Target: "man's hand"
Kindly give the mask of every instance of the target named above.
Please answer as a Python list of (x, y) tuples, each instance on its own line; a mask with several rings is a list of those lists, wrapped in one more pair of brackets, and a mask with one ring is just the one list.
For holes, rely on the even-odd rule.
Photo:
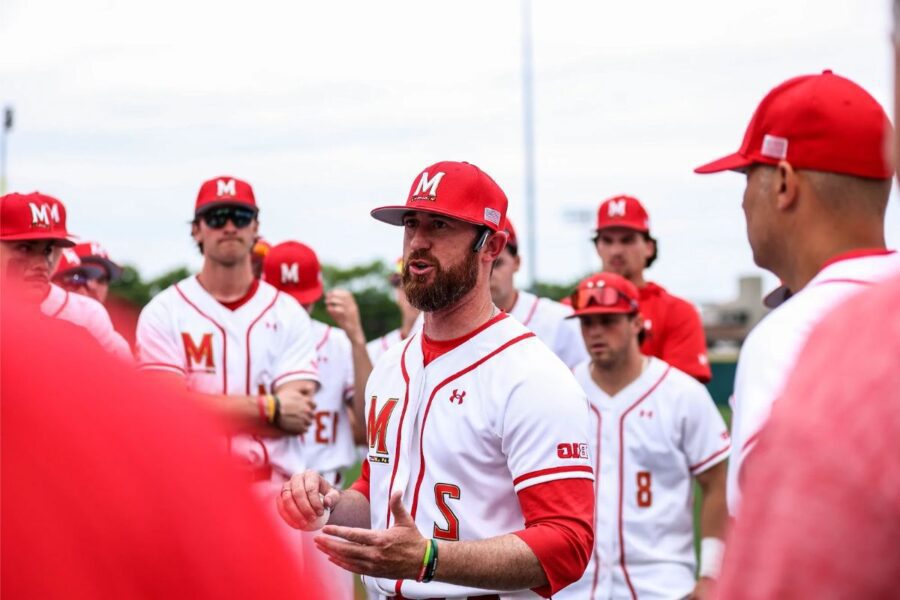
[(348, 290), (336, 289), (325, 293), (325, 306), (328, 313), (335, 322), (348, 336), (352, 342), (365, 344), (365, 337), (361, 322), (358, 306), (353, 296)]
[(714, 597), (715, 585), (715, 580), (707, 577), (701, 577), (698, 581), (692, 593), (688, 596), (688, 600), (710, 600)]
[(300, 382), (292, 382), (291, 386), (286, 389), (279, 390), (277, 394), (280, 402), (280, 417), (278, 423), (279, 428), (287, 432), (295, 434), (301, 434), (306, 432), (312, 422), (316, 405), (314, 401), (314, 397), (316, 390), (316, 383), (312, 381), (302, 381)]
[(314, 540), (318, 548), (328, 556), (331, 562), (345, 569), (359, 574), (394, 579), (416, 579), (419, 574), (428, 541), (420, 534), (412, 518), (402, 504), (402, 493), (397, 491), (390, 497), (390, 508), (395, 522), (388, 530), (374, 530), (327, 525), (321, 532), (327, 535), (317, 536)]
[(334, 509), (340, 499), (340, 492), (316, 472), (312, 470), (307, 470), (293, 476), (289, 481), (285, 483), (279, 495), (276, 499), (276, 506), (281, 517), (292, 527), (296, 529), (307, 529), (308, 525), (324, 514), (326, 506), (330, 509)]

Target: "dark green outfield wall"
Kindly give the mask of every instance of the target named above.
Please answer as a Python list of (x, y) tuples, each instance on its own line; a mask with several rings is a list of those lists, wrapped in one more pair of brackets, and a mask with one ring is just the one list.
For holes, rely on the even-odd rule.
[(717, 405), (724, 406), (728, 406), (728, 401), (733, 391), (736, 363), (732, 362), (712, 362), (711, 365), (713, 376), (711, 382), (707, 384), (707, 388)]

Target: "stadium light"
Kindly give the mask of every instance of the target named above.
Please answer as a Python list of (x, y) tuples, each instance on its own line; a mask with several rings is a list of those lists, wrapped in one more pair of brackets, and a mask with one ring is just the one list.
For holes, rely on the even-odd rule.
[(12, 130), (14, 122), (14, 109), (10, 106), (6, 106), (4, 109), (2, 135), (0, 135), (0, 195), (6, 194), (7, 184), (7, 139), (8, 133)]

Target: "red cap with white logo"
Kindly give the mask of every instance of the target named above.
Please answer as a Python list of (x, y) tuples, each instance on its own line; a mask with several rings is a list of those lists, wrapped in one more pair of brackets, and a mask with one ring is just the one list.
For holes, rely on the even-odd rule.
[(639, 200), (633, 196), (623, 195), (617, 195), (602, 202), (598, 208), (597, 219), (597, 230), (615, 227), (630, 229), (645, 233), (649, 233), (650, 226), (649, 215)]
[(852, 81), (826, 70), (822, 74), (797, 77), (782, 83), (767, 94), (756, 110), (747, 128), (740, 149), (736, 152), (695, 169), (700, 174), (743, 169), (757, 163), (776, 165), (784, 159), (796, 169), (808, 169), (878, 179), (889, 179), (893, 173), (887, 153), (892, 130), (890, 122), (882, 107), (869, 93)]
[(80, 273), (89, 278), (101, 277), (105, 273), (102, 266), (95, 264), (89, 264), (81, 259), (77, 250), (78, 244), (75, 247), (63, 249), (54, 275), (54, 280), (59, 276), (65, 275), (71, 272)]
[(250, 184), (242, 180), (229, 176), (219, 176), (203, 183), (198, 194), (195, 206), (195, 214), (216, 206), (231, 205), (244, 206), (257, 210), (254, 193)]
[[(122, 267), (110, 259), (106, 250), (98, 242), (86, 242), (76, 244), (72, 249), (83, 265), (96, 265), (104, 269), (110, 280), (116, 280), (120, 278), (122, 274)], [(60, 265), (58, 272), (63, 270)]]
[(620, 275), (604, 272), (587, 277), (581, 281), (575, 291), (570, 297), (571, 303), (574, 310), (573, 314), (565, 318), (573, 318), (584, 315), (599, 314), (629, 314), (639, 312), (639, 292), (635, 285)]
[(474, 165), (464, 162), (443, 161), (426, 168), (414, 179), (405, 205), (383, 206), (370, 211), (374, 218), (393, 225), (403, 225), (403, 216), (412, 211), (423, 211), (487, 227), (493, 231), (499, 231), (505, 220), (508, 201), (503, 191), (493, 179)]
[(55, 198), (38, 192), (27, 194), (11, 193), (0, 197), (0, 240), (6, 241), (27, 240), (55, 240), (59, 246), (73, 246), (74, 242), (70, 240), (66, 227), (66, 209), (62, 202)]
[(507, 218), (504, 228), (508, 235), (507, 246), (518, 249), (518, 242), (516, 232), (511, 220)]
[(293, 296), (300, 304), (305, 305), (311, 304), (322, 298), (323, 288), (320, 264), (315, 252), (309, 247), (297, 241), (287, 241), (272, 247), (265, 257), (263, 265), (263, 279), (278, 289)]

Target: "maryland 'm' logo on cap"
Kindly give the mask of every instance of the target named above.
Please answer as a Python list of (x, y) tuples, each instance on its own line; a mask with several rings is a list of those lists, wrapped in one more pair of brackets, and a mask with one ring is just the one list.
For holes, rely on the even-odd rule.
[(226, 196), (230, 196), (232, 197), (236, 195), (236, 183), (234, 179), (219, 179), (216, 181), (217, 187), (217, 194), (219, 197)]
[(429, 173), (425, 170), (421, 175), (416, 188), (409, 201), (436, 201), (438, 187), (445, 174), (444, 172), (437, 172), (434, 177), (430, 177)]
[(296, 262), (292, 263), (281, 263), (280, 267), (281, 277), (281, 284), (296, 284), (300, 282), (299, 268), (299, 264)]
[(52, 223), (60, 224), (60, 218), (59, 205), (55, 203), (49, 204), (45, 203), (37, 204), (29, 201), (29, 205), (32, 219), (31, 224), (32, 228), (44, 228), (48, 229), (52, 227)]

